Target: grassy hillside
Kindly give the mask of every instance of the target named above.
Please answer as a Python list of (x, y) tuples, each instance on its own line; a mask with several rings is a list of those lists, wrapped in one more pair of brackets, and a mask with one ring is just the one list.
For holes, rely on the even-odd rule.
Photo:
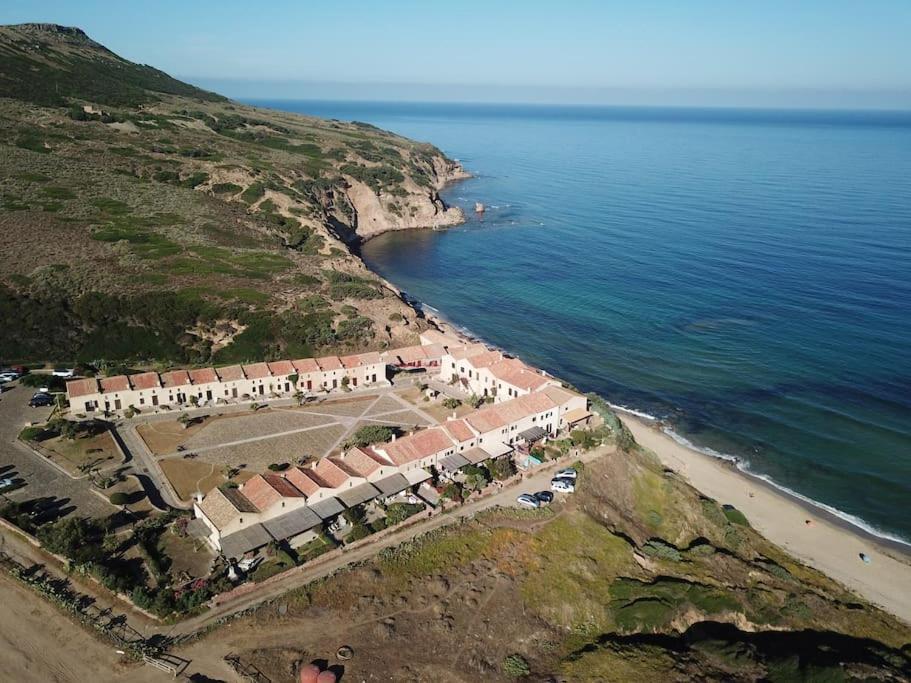
[(327, 656), (327, 643), (345, 642), (358, 654), (346, 667), (346, 675), (358, 680), (375, 671), (392, 680), (513, 680), (528, 671), (528, 680), (607, 681), (781, 681), (906, 680), (911, 673), (911, 633), (906, 625), (863, 601), (817, 571), (800, 564), (752, 530), (744, 516), (707, 499), (668, 471), (651, 455), (632, 444), (583, 468), (579, 490), (564, 503), (542, 511), (499, 510), (384, 553), (375, 561), (311, 585), (218, 632), (212, 641), (237, 650), (275, 680), (290, 676), (294, 663)]
[(338, 122), (250, 108), (175, 80), (156, 70), (124, 61), (77, 30), (48, 25), (0, 26), (0, 218), (5, 244), (0, 270), (0, 314), (11, 323), (0, 328), (0, 360), (214, 362), (303, 355), (328, 350), (375, 348), (412, 339), (419, 323), (414, 313), (367, 271), (346, 245), (373, 231), (457, 222), (462, 216), (442, 203), (436, 190), (462, 170), (431, 145), (416, 143), (365, 124)]

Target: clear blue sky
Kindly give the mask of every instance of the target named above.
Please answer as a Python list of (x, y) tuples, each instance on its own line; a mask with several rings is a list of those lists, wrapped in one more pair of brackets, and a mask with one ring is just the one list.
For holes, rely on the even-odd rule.
[(655, 0), (449, 1), (386, 0), (217, 2), (160, 0), (149, 2), (2, 0), (0, 23), (43, 21), (79, 26), (95, 39), (129, 59), (157, 66), (176, 76), (239, 97), (349, 98), (634, 103), (891, 107), (911, 108), (911, 0)]

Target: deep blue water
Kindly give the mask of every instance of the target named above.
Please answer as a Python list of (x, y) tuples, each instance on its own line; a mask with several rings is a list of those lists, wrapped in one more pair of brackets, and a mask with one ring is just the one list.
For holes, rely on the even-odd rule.
[(388, 234), (366, 244), (362, 252), (368, 264), (412, 295), (479, 336), (613, 402), (670, 420), (676, 432), (703, 448), (743, 458), (755, 472), (889, 534), (911, 540), (911, 113), (796, 112), (305, 102), (258, 103), (333, 118), (361, 120), (434, 144), (461, 161), (477, 177), (447, 189), (443, 197), (470, 212), (476, 200), (490, 206), (487, 215), (452, 230)]

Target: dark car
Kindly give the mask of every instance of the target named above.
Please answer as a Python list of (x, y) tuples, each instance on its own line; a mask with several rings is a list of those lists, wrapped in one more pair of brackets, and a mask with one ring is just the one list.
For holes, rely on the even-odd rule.
[(541, 491), (534, 494), (534, 498), (542, 505), (546, 505), (551, 503), (554, 499), (554, 495), (549, 491)]
[(49, 394), (42, 393), (38, 393), (33, 396), (29, 402), (29, 406), (34, 407), (44, 407), (52, 405), (54, 401), (53, 397)]

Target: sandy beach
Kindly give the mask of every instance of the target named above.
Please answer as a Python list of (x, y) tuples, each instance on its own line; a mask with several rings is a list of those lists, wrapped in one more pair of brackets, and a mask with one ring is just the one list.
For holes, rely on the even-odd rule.
[[(639, 444), (653, 451), (665, 465), (682, 475), (698, 490), (724, 504), (730, 504), (742, 511), (756, 530), (800, 560), (833, 578), (874, 604), (911, 623), (911, 557), (905, 552), (862, 532), (821, 510), (792, 497), (720, 460), (683, 446), (662, 431), (655, 425), (629, 413), (619, 413)], [(859, 553), (865, 553), (871, 560), (869, 564), (860, 560)]]

